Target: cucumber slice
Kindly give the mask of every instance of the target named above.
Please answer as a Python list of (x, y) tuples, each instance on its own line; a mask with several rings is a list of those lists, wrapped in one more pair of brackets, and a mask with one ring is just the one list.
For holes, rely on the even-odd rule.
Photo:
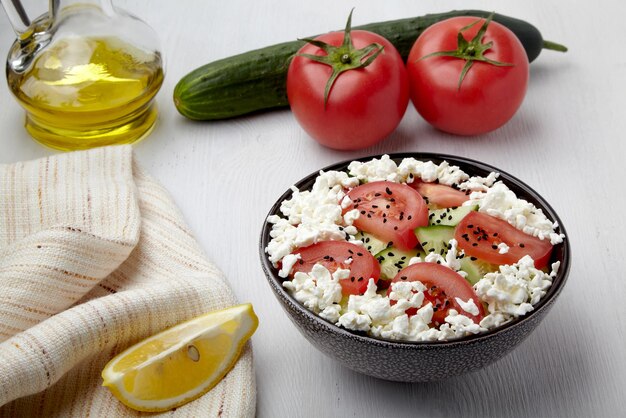
[(388, 242), (384, 242), (371, 234), (366, 232), (359, 231), (355, 236), (355, 239), (362, 241), (365, 247), (372, 255), (376, 255), (388, 247)]
[[(415, 230), (416, 235), (426, 253), (435, 252), (444, 257), (448, 250), (449, 241), (454, 238), (455, 226), (438, 226), (421, 227)], [(464, 256), (461, 260), (461, 269), (467, 273), (466, 280), (472, 285), (479, 281), (486, 273), (490, 272), (497, 271), (498, 266), (486, 262), (469, 256)]]
[(430, 226), (428, 227), (422, 227), (416, 228), (415, 233), (423, 249), (426, 253), (435, 252), (443, 256), (445, 255), (448, 249), (449, 242), (454, 236), (454, 232), (455, 228), (452, 226)]
[(465, 271), (467, 274), (466, 280), (473, 286), (486, 274), (490, 272), (498, 271), (498, 266), (493, 264), (488, 263), (482, 260), (476, 259), (472, 257), (465, 256), (461, 261), (461, 270)]
[(381, 274), (380, 278), (383, 280), (390, 280), (394, 278), (400, 270), (408, 266), (410, 259), (418, 255), (418, 250), (416, 249), (405, 251), (400, 250), (394, 247), (390, 247), (376, 254), (375, 257), (379, 262), (381, 267)]
[(469, 212), (478, 210), (478, 205), (474, 205), (470, 206), (461, 206), (454, 208), (447, 208), (431, 210), (429, 216), (429, 224), (432, 226), (436, 225), (445, 226), (456, 226)]

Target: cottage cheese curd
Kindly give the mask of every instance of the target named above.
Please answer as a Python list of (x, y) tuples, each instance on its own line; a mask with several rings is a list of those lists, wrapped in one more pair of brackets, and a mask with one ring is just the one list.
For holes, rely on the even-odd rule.
[[(478, 324), (472, 320), (480, 311), (474, 300), (455, 299), (458, 309), (449, 309), (444, 323), (435, 328), (432, 323), (434, 308), (432, 303), (424, 303), (426, 287), (418, 281), (392, 283), (389, 292), (378, 290), (374, 279), (369, 279), (366, 291), (361, 295), (351, 295), (342, 303), (342, 287), (339, 281), (349, 277), (350, 270), (340, 268), (332, 273), (321, 264), (315, 264), (309, 273), (296, 272), (291, 280), (283, 281), (283, 286), (305, 307), (332, 323), (353, 331), (365, 332), (374, 337), (407, 341), (443, 341), (483, 332), (500, 326), (531, 311), (546, 293), (558, 271), (559, 263), (554, 263), (550, 274), (535, 268), (533, 259), (526, 255), (515, 264), (499, 266), (498, 271), (485, 274), (474, 286), (474, 291), (486, 309), (487, 314)], [(320, 172), (311, 190), (301, 191), (292, 186), (292, 197), (282, 202), (280, 210), (283, 216), (272, 216), (267, 219), (272, 227), (266, 252), (282, 278), (288, 278), (301, 256), (293, 251), (322, 241), (346, 241), (363, 245), (356, 237), (358, 230), (353, 224), (363, 214), (356, 209), (345, 211), (353, 204), (346, 192), (362, 183), (381, 181), (411, 183), (417, 180), (448, 185), (469, 193), (469, 200), (463, 205), (476, 205), (479, 211), (504, 220), (527, 234), (549, 241), (554, 245), (563, 242), (564, 235), (557, 232), (558, 225), (547, 218), (539, 208), (515, 195), (502, 181), (498, 181), (499, 173), (490, 173), (486, 177), (470, 176), (458, 167), (445, 162), (438, 164), (406, 157), (399, 165), (386, 155), (363, 163), (356, 161), (349, 164), (347, 173), (334, 171)], [(411, 258), (407, 265), (423, 262), (438, 263), (466, 277), (467, 273), (461, 269), (461, 259), (466, 255), (458, 247), (458, 242), (453, 239), (448, 242), (446, 254), (431, 253)], [(498, 254), (507, 254), (510, 249), (506, 243), (499, 243), (497, 247)], [(353, 259), (347, 259), (343, 264), (349, 266)], [(409, 309), (416, 313), (408, 316)]]

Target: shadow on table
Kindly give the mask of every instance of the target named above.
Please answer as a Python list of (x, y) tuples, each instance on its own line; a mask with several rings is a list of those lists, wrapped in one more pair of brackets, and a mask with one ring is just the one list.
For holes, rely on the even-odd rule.
[[(594, 357), (589, 355), (580, 340), (586, 336), (561, 330), (550, 330), (547, 323), (542, 326), (518, 348), (499, 361), (478, 372), (438, 382), (408, 384), (382, 381), (374, 378), (366, 378), (364, 385), (374, 389), (376, 399), (369, 399), (382, 410), (394, 411), (390, 417), (413, 416), (444, 417), (452, 416), (473, 417), (517, 417), (594, 416), (593, 403), (589, 398)], [(551, 339), (555, 344), (545, 345), (546, 333), (558, 333), (554, 331), (563, 331)]]

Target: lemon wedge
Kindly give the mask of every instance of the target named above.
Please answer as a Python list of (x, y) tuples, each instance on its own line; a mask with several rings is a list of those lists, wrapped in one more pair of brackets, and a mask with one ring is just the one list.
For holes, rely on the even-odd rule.
[(242, 304), (194, 318), (148, 338), (127, 349), (112, 359), (102, 370), (103, 385), (109, 388), (115, 397), (129, 407), (136, 410), (149, 412), (166, 411), (200, 397), (217, 384), (234, 365), (242, 350), (244, 343), (251, 337), (259, 323), (251, 304)]

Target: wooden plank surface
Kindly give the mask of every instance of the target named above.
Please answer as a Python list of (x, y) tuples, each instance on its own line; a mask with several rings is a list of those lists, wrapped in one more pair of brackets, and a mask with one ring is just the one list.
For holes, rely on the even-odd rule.
[[(601, 6), (595, 2), (486, 0), (482, 2), (439, 0), (393, 0), (386, 3), (360, 0), (347, 3), (328, 0), (307, 3), (284, 0), (211, 2), (196, 0), (153, 2), (146, 0), (118, 0), (114, 4), (135, 13), (159, 30), (167, 65), (166, 80), (158, 98), (161, 115), (154, 133), (135, 148), (141, 164), (170, 191), (208, 255), (227, 275), (240, 301), (252, 301), (261, 321), (253, 339), (258, 389), (258, 417), (347, 417), (418, 416), (517, 417), (626, 417), (623, 395), (626, 384), (626, 331), (625, 224), (620, 216), (626, 206), (624, 155), (626, 151), (626, 60), (621, 33), (626, 2), (608, 0)], [(569, 281), (555, 307), (534, 334), (507, 357), (477, 373), (430, 384), (402, 384), (385, 382), (354, 373), (322, 355), (301, 336), (282, 311), (266, 283), (258, 259), (257, 241), (260, 228), (269, 207), (280, 194), (302, 177), (326, 165), (349, 158), (371, 154), (409, 151), (443, 152), (482, 160), (521, 178), (544, 196), (559, 213), (567, 230), (574, 256)], [(367, 150), (340, 153), (320, 147), (302, 131), (290, 113), (284, 110), (214, 123), (195, 123), (178, 116), (171, 99), (174, 85), (187, 72), (204, 63), (250, 49), (342, 27), (351, 6), (355, 6), (354, 25), (473, 6), (532, 21), (548, 39), (565, 43), (571, 49), (566, 55), (545, 51), (531, 67), (531, 81), (525, 103), (511, 122), (497, 132), (474, 138), (453, 137), (431, 129), (410, 106), (399, 128), (384, 142)], [(0, 164), (53, 154), (30, 139), (23, 129), (23, 114), (2, 81), (0, 85)], [(4, 16), (0, 17), (0, 56), (6, 56), (13, 35)]]

